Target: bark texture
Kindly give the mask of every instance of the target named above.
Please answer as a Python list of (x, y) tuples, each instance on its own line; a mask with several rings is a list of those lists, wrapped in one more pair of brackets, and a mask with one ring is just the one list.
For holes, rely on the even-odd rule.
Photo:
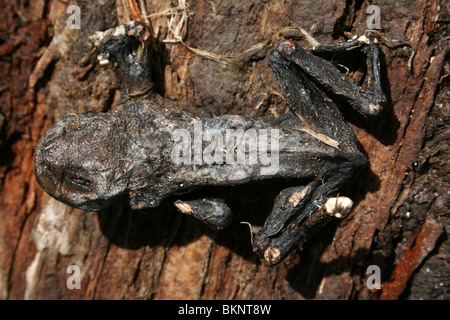
[[(448, 63), (447, 59), (449, 6), (446, 0), (392, 1), (233, 1), (186, 1), (155, 0), (139, 1), (12, 1), (0, 0), (0, 122), (1, 138), (0, 179), (0, 299), (302, 299), (449, 298), (449, 243), (447, 239), (449, 196)], [(231, 228), (216, 233), (189, 217), (179, 214), (168, 204), (145, 213), (137, 213), (124, 206), (100, 213), (88, 213), (68, 207), (47, 196), (37, 184), (32, 169), (35, 148), (41, 135), (57, 121), (69, 114), (93, 110), (112, 110), (121, 89), (115, 66), (100, 67), (86, 39), (96, 31), (114, 27), (132, 17), (150, 21), (159, 45), (155, 51), (156, 88), (166, 96), (223, 114), (229, 113), (277, 116), (285, 111), (286, 105), (277, 93), (277, 87), (263, 57), (248, 59), (244, 52), (253, 45), (268, 40), (275, 44), (281, 39), (279, 32), (289, 26), (303, 28), (322, 44), (335, 44), (354, 35), (364, 34), (369, 16), (366, 11), (370, 4), (378, 5), (381, 13), (381, 41), (383, 80), (389, 103), (380, 118), (369, 121), (343, 108), (356, 133), (363, 149), (369, 158), (370, 167), (357, 173), (341, 193), (355, 200), (355, 208), (341, 223), (330, 225), (277, 266), (269, 266), (252, 253), (248, 225), (238, 223), (244, 220), (256, 226), (264, 221), (279, 190), (276, 185), (261, 184), (245, 190), (236, 189), (236, 202), (232, 204), (236, 218)], [(379, 265), (383, 282), (381, 290), (369, 290), (366, 285), (368, 265)], [(73, 3), (81, 8), (81, 29), (67, 29), (67, 6)], [(67, 288), (67, 266), (78, 264), (81, 272), (81, 289)], [(349, 75), (356, 77), (365, 71), (354, 65)]]

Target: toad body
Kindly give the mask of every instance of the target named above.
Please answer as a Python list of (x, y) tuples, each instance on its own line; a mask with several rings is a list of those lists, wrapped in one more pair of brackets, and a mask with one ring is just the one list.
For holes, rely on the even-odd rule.
[[(93, 36), (101, 50), (100, 64), (114, 58), (120, 65), (123, 86), (120, 104), (113, 113), (92, 112), (69, 116), (56, 124), (40, 139), (37, 149), (34, 170), (39, 184), (51, 196), (71, 206), (90, 211), (97, 211), (120, 201), (127, 201), (134, 210), (155, 207), (170, 196), (176, 196), (197, 189), (218, 186), (230, 186), (270, 179), (301, 179), (304, 184), (282, 190), (275, 200), (273, 209), (262, 228), (252, 239), (254, 250), (272, 264), (280, 262), (295, 246), (305, 241), (320, 227), (351, 208), (351, 199), (336, 196), (340, 186), (350, 177), (355, 169), (366, 164), (366, 157), (358, 150), (356, 136), (339, 111), (335, 102), (336, 98), (347, 103), (366, 116), (376, 115), (380, 111), (385, 98), (380, 88), (378, 52), (373, 40), (362, 37), (337, 46), (319, 46), (308, 52), (289, 40), (282, 41), (269, 55), (268, 62), (280, 89), (290, 108), (287, 114), (276, 119), (233, 115), (213, 116), (198, 108), (190, 108), (163, 98), (152, 91), (148, 49), (151, 35), (147, 25), (137, 22), (132, 22)], [(351, 82), (331, 63), (315, 55), (319, 52), (338, 52), (362, 47), (367, 56), (369, 83), (366, 91)], [(203, 198), (190, 201), (177, 200), (174, 204), (183, 213), (194, 216), (216, 229), (226, 228), (232, 220), (232, 213), (225, 201), (219, 198)]]

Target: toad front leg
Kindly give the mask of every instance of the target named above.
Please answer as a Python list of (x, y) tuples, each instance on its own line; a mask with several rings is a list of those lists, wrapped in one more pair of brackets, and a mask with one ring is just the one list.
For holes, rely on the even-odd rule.
[(274, 207), (260, 232), (254, 238), (253, 245), (254, 251), (263, 256), (270, 263), (275, 264), (279, 262), (295, 247), (304, 242), (326, 223), (342, 215), (342, 211), (348, 211), (353, 203), (347, 198), (329, 198), (337, 193), (338, 189), (352, 174), (354, 169), (366, 163), (366, 158), (358, 149), (354, 132), (342, 116), (333, 100), (338, 96), (366, 116), (376, 115), (380, 110), (385, 98), (381, 90), (377, 47), (373, 41), (364, 37), (343, 45), (317, 48), (322, 52), (328, 50), (332, 52), (352, 49), (356, 47), (363, 47), (368, 59), (369, 83), (369, 90), (365, 91), (352, 83), (331, 63), (298, 47), (291, 41), (284, 41), (270, 54), (269, 63), (278, 84), (290, 107), (289, 115), (302, 123), (310, 133), (327, 145), (328, 149), (330, 145), (338, 150), (338, 154), (333, 154), (327, 159), (323, 155), (316, 161), (323, 161), (323, 168), (315, 173), (315, 178), (305, 186), (289, 188), (282, 191), (275, 201)]

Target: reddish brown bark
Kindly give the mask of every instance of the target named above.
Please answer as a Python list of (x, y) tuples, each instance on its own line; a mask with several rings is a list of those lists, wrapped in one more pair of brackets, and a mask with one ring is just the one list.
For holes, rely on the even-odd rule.
[(390, 300), (397, 299), (404, 290), (411, 275), (429, 253), (434, 249), (436, 242), (443, 232), (442, 226), (435, 221), (431, 216), (428, 216), (412, 247), (406, 250), (390, 278), (383, 286), (380, 298), (382, 300)]

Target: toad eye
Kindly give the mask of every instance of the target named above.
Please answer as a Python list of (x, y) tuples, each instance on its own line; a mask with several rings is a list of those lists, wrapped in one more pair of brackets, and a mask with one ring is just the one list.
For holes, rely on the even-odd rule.
[(66, 182), (68, 185), (77, 190), (83, 192), (92, 192), (93, 183), (89, 178), (83, 177), (77, 174), (65, 172), (63, 172), (62, 176), (62, 180)]

